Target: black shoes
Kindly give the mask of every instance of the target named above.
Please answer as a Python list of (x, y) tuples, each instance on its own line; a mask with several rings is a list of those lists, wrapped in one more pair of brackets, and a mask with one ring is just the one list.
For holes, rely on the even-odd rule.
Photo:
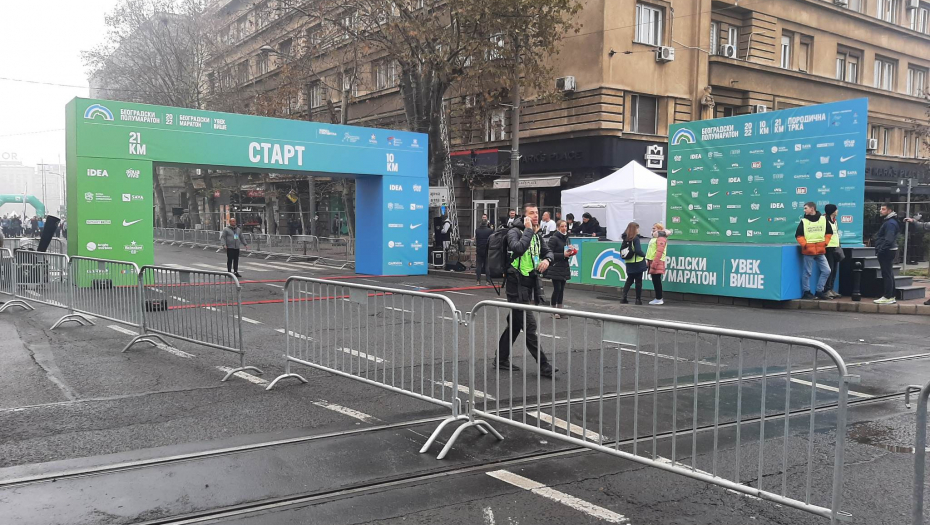
[(641, 305), (643, 304), (641, 300), (640, 299), (636, 299), (638, 300), (635, 300), (635, 305)]
[(801, 300), (814, 300), (815, 296), (809, 291), (805, 291), (801, 298)]
[(237, 278), (241, 278), (242, 277), (240, 273), (236, 271), (237, 272), (233, 272), (233, 276), (234, 274)]
[(620, 301), (620, 304), (629, 304), (629, 302), (626, 297), (622, 297)]
[(540, 369), (540, 376), (545, 378), (552, 379), (555, 372), (557, 372), (560, 370), (558, 368), (554, 368), (550, 365)]
[(500, 370), (509, 371), (521, 371), (521, 368), (507, 360), (503, 360), (499, 361), (495, 359), (492, 363), (492, 368), (496, 368)]
[(831, 300), (831, 297), (827, 296), (824, 292), (817, 292), (815, 296), (814, 295), (815, 300)]

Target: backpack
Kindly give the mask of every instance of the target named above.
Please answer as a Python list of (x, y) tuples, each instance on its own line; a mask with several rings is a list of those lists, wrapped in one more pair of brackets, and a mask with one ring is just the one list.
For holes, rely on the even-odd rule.
[(490, 278), (500, 278), (505, 276), (507, 268), (511, 266), (516, 257), (512, 256), (508, 250), (507, 237), (510, 228), (505, 228), (494, 231), (488, 239), (487, 266), (487, 272)]
[(631, 260), (636, 256), (632, 240), (626, 240), (622, 242), (620, 251), (621, 257), (625, 260)]

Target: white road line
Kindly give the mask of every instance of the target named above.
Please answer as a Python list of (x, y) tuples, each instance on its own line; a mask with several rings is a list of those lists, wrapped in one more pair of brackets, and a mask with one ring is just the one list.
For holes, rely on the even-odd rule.
[[(255, 384), (260, 385), (267, 385), (268, 381), (248, 373), (242, 371), (232, 374), (235, 376), (248, 381)], [(225, 373), (228, 373), (235, 368), (225, 366), (216, 366), (217, 369)]]
[[(315, 341), (315, 339), (309, 337), (292, 331), (288, 331), (288, 335), (300, 339), (310, 341)], [(285, 334), (285, 329), (281, 328), (283, 329), (276, 329), (276, 331), (282, 334)]]
[(505, 470), (487, 472), (487, 475), (514, 486), (518, 487), (567, 506), (588, 515), (610, 523), (627, 524), (631, 523), (629, 519), (622, 515), (551, 488), (532, 480)]
[[(243, 316), (242, 315), (241, 320), (251, 324), (262, 324), (262, 322)], [(234, 318), (237, 316), (233, 316)]]
[(538, 335), (541, 337), (545, 337), (557, 339), (563, 339), (559, 336), (554, 336), (551, 334), (547, 334), (539, 333)]
[(385, 307), (385, 309), (408, 313), (413, 313), (413, 311), (399, 308), (391, 307)]
[(445, 290), (447, 291), (439, 292), (437, 293), (446, 293), (462, 295), (469, 296), (473, 296), (474, 294), (467, 293), (455, 291), (451, 291)]
[[(646, 356), (657, 356), (660, 358), (672, 360), (676, 360), (676, 357), (663, 354), (656, 354), (651, 352), (640, 350), (638, 354)], [(697, 363), (701, 365), (716, 367), (718, 364), (708, 361), (698, 360)], [(634, 349), (621, 346), (618, 348), (622, 351), (636, 354), (634, 353), (638, 352)], [(681, 357), (678, 357), (676, 361), (683, 362), (693, 363), (693, 360)], [(721, 364), (721, 369), (727, 366), (726, 364)]]
[[(686, 469), (691, 470), (691, 466), (678, 462), (673, 463), (670, 459), (660, 456), (656, 456), (656, 462), (677, 466)], [(754, 500), (761, 501), (761, 498), (730, 489), (726, 489), (727, 492), (742, 496)], [(695, 468), (693, 471), (707, 476), (715, 477), (711, 473)]]
[[(555, 426), (563, 430), (568, 429), (572, 433), (584, 436), (585, 438), (594, 442), (601, 442), (601, 436), (597, 433), (590, 430), (585, 430), (580, 426), (574, 424), (570, 424), (564, 420), (558, 418), (554, 418)], [(540, 413), (536, 411), (527, 412), (528, 415), (538, 419), (543, 422), (551, 425), (553, 420), (552, 416), (544, 413)]]
[(253, 266), (257, 266), (261, 268), (267, 268), (272, 270), (276, 270), (289, 271), (297, 270), (298, 268), (291, 267), (282, 265), (265, 262), (248, 261), (247, 265)]
[(485, 521), (485, 525), (496, 525), (496, 522), (494, 516), (493, 510), (489, 507), (484, 507), (483, 512)]
[[(490, 401), (497, 401), (494, 397), (487, 394), (479, 390), (475, 390), (475, 394), (477, 397), (481, 397)], [(453, 383), (449, 381), (434, 381), (435, 384), (449, 388), (453, 388)], [(471, 391), (466, 386), (459, 384), (457, 390), (463, 393), (467, 394)]]
[[(194, 358), (197, 356), (160, 343), (156, 343), (156, 347), (179, 357), (189, 359)], [(108, 327), (113, 330), (133, 337), (139, 335), (138, 333), (129, 329), (116, 325), (109, 325)]]
[(274, 287), (276, 288), (283, 289), (284, 287), (284, 286), (276, 284), (270, 283), (265, 283), (266, 286)]
[(191, 301), (189, 301), (183, 298), (175, 296), (169, 296), (173, 299), (183, 303), (187, 303)]
[(424, 288), (420, 286), (407, 284), (403, 283), (399, 283), (396, 285), (403, 286), (413, 288), (417, 290), (419, 290), (424, 289)]
[[(874, 396), (850, 390), (847, 391), (850, 396), (864, 398), (870, 398), (874, 397)], [(816, 386), (821, 389), (830, 391), (838, 393), (839, 389), (835, 387), (818, 383)], [(809, 386), (813, 386), (813, 383), (808, 381), (797, 378), (791, 378), (792, 382)]]
[(358, 357), (366, 359), (376, 363), (382, 363), (385, 361), (383, 359), (352, 349), (342, 347), (338, 347), (335, 349), (351, 355), (355, 357)]
[(894, 348), (900, 348), (900, 345), (886, 344), (870, 343), (863, 341), (849, 341), (838, 339), (819, 337), (816, 338), (818, 340), (851, 345), (857, 345), (877, 347)]
[(322, 400), (312, 402), (314, 405), (334, 411), (367, 423), (375, 424), (381, 422), (381, 420), (375, 417), (356, 410)]
[(445, 320), (454, 321), (455, 321), (455, 319), (447, 316), (437, 316), (437, 318)]

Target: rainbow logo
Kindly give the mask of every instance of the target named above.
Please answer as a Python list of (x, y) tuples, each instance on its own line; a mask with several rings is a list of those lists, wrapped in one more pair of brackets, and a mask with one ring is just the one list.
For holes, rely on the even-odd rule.
[(92, 120), (96, 118), (98, 115), (102, 115), (104, 120), (109, 121), (114, 120), (113, 114), (109, 109), (104, 106), (100, 104), (93, 104), (86, 109), (84, 114), (84, 118)]
[(626, 266), (621, 254), (617, 250), (610, 248), (600, 253), (597, 257), (592, 267), (592, 279), (604, 280), (611, 271), (615, 272), (621, 281), (625, 281), (627, 277)]
[(672, 145), (678, 145), (683, 142), (690, 144), (696, 143), (696, 138), (693, 132), (689, 129), (685, 128), (680, 128), (673, 136), (672, 141)]

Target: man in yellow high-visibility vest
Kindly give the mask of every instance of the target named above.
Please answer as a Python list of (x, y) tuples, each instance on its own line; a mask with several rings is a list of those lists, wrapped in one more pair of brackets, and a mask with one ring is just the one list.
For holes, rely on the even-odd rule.
[[(830, 300), (828, 296), (824, 294), (824, 287), (829, 277), (831, 270), (826, 258), (826, 249), (833, 235), (832, 227), (823, 215), (818, 212), (814, 202), (807, 202), (804, 207), (805, 214), (802, 218), (796, 231), (796, 239), (801, 247), (804, 261), (804, 272), (802, 278), (803, 299)], [(811, 293), (811, 284), (812, 268), (815, 263), (819, 266), (819, 276), (815, 290), (816, 294)]]

